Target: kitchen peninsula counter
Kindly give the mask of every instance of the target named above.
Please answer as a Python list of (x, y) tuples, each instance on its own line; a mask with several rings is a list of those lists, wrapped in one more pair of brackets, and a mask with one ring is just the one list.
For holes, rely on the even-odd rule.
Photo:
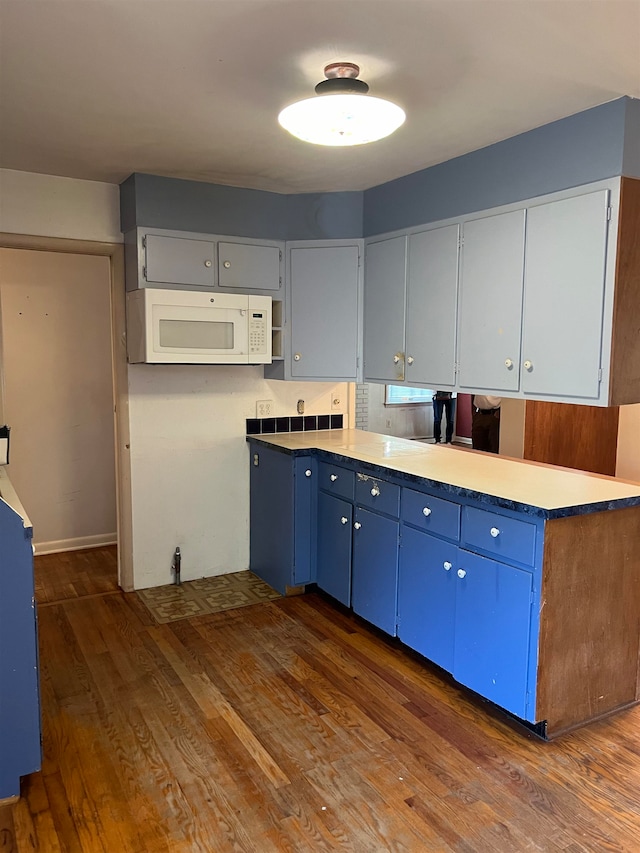
[(450, 494), (475, 498), (483, 502), (546, 518), (556, 518), (630, 506), (640, 506), (640, 484), (602, 475), (490, 454), (456, 446), (431, 444), (355, 429), (335, 430), (249, 436), (251, 440), (293, 455), (304, 455), (318, 451), (336, 460), (365, 463), (414, 482), (437, 486)]
[(249, 436), (251, 482), (250, 569), (283, 594), (314, 584), (355, 613), (445, 670), (453, 679), (550, 738), (639, 703), (638, 662), (640, 647), (640, 483), (444, 445), (433, 445), (357, 430), (349, 429)]

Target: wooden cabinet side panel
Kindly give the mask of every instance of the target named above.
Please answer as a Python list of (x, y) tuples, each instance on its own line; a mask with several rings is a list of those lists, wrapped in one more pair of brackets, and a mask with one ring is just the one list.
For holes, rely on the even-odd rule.
[(618, 407), (601, 407), (527, 400), (525, 406), (524, 459), (614, 476), (616, 467), (617, 443), (619, 412)]
[(616, 405), (640, 402), (640, 186), (640, 179), (622, 178), (616, 266), (616, 283), (613, 313), (610, 389), (610, 405)]
[(640, 646), (640, 506), (618, 510), (552, 520), (546, 523), (541, 603), (536, 719), (547, 720), (549, 736), (607, 714), (638, 699), (638, 654)]

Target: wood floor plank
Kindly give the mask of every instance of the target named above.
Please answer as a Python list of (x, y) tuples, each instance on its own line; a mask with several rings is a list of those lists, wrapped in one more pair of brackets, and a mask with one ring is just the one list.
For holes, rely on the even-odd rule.
[(640, 829), (640, 709), (632, 709), (546, 743), (458, 685), (441, 672), (344, 609), (315, 594), (285, 598), (247, 608), (157, 625), (136, 595), (114, 590), (115, 550), (44, 556), (38, 585), (43, 743), (43, 771), (23, 779), (20, 802), (0, 808), (0, 853), (304, 853), (524, 853), (638, 853)]

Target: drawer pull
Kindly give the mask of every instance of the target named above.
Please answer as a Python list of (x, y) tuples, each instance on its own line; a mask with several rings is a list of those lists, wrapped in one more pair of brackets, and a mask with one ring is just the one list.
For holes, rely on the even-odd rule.
[(359, 530), (361, 527), (362, 526), (360, 522), (355, 522), (354, 524), (354, 528), (357, 530)]
[(496, 527), (492, 527), (490, 530), (490, 534), (493, 538), (497, 538), (500, 534), (500, 530)]
[(452, 567), (452, 563), (448, 561), (444, 561), (443, 566), (446, 571), (450, 571)]
[(338, 478), (338, 475), (334, 474), (331, 474), (330, 477), (331, 482), (335, 482)]
[(460, 579), (463, 579), (466, 575), (466, 570), (462, 569), (458, 569), (457, 574)]
[(342, 516), (340, 520), (343, 525), (347, 523), (348, 522), (348, 518), (344, 516)]
[(370, 493), (374, 497), (376, 497), (380, 495), (380, 491), (378, 487), (379, 486), (373, 486)]
[(431, 515), (432, 511), (429, 507), (424, 507), (422, 511), (424, 516), (427, 517)]
[(312, 472), (310, 469), (306, 469), (308, 470), (305, 470), (305, 475), (306, 477), (310, 477), (312, 476)]

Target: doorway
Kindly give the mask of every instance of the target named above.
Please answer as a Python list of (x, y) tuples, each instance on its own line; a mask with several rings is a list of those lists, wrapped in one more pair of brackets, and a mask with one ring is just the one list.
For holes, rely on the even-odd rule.
[(127, 379), (124, 308), (124, 254), (122, 245), (22, 235), (0, 234), (0, 344), (1, 362), (0, 421), (12, 425), (10, 475), (34, 523), (34, 541), (40, 554), (57, 553), (118, 542), (117, 582), (124, 590), (132, 590), (131, 513)]

